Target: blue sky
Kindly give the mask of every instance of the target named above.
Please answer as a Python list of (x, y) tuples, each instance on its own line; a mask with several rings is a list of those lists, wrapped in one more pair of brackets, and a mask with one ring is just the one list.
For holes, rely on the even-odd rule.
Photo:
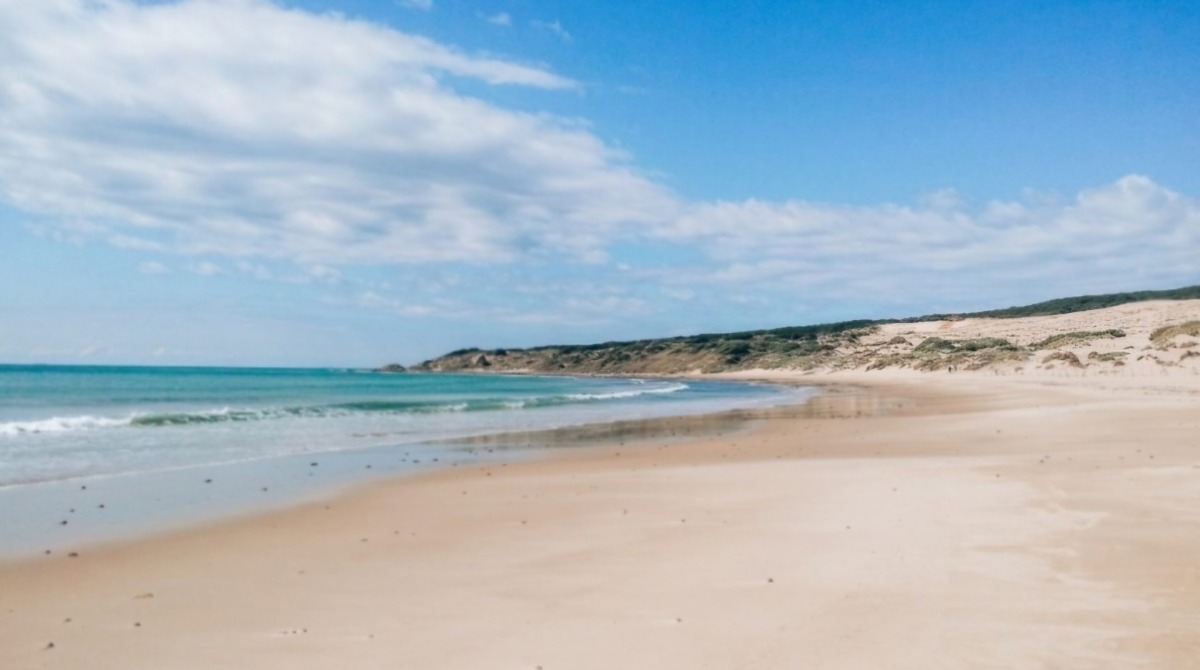
[(996, 307), (1076, 294), (1200, 284), (1200, 7), (1193, 2), (757, 2), (596, 3), (486, 0), (85, 2), (0, 0), (0, 362), (358, 366), (417, 361), (455, 348), (600, 341)]

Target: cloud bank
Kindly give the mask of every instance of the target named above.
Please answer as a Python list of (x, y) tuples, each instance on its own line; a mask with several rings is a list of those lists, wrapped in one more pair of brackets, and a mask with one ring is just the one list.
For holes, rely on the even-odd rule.
[(617, 226), (658, 220), (674, 206), (669, 194), (637, 174), (620, 155), (573, 121), (502, 109), (453, 90), (455, 81), (555, 90), (578, 88), (575, 82), (540, 67), (475, 55), (371, 24), (286, 9), (256, 0), (220, 0), (144, 6), (118, 0), (102, 3), (61, 0), (34, 3), (6, 0), (0, 3), (0, 139), (0, 190), (7, 202), (124, 245), (202, 253), (287, 257), (304, 261), (394, 263), (458, 260), (505, 261), (535, 252), (584, 257), (600, 253), (599, 242)]
[(942, 295), (998, 294), (991, 284), (1004, 283), (1067, 290), (1073, 285), (1115, 286), (1154, 285), (1195, 277), (1200, 266), (1200, 201), (1171, 191), (1143, 176), (1131, 175), (1069, 198), (1031, 192), (1020, 200), (966, 204), (952, 192), (937, 193), (917, 205), (844, 206), (800, 201), (778, 203), (755, 201), (698, 204), (662, 228), (662, 236), (680, 243), (700, 245), (722, 268), (707, 279), (724, 283), (782, 282), (793, 287), (836, 287), (850, 295), (878, 295), (880, 291), (910, 292), (916, 289)]
[[(972, 204), (950, 190), (931, 194), (917, 203), (852, 206), (806, 201), (689, 202), (648, 177), (578, 120), (503, 108), (482, 97), (495, 86), (553, 95), (582, 90), (580, 84), (545, 67), (465, 51), (370, 23), (282, 8), (264, 0), (197, 0), (145, 6), (122, 0), (0, 0), (0, 198), (49, 228), (123, 247), (175, 254), (289, 261), (304, 267), (460, 263), (491, 265), (568, 262), (606, 263), (617, 246), (682, 247), (697, 251), (696, 259), (664, 271), (649, 250), (612, 281), (654, 281), (666, 295), (693, 295), (683, 284), (741, 287), (769, 284), (777, 290), (831, 289), (875, 296), (916, 289), (942, 295), (996, 293), (994, 285), (1104, 285), (1113, 278), (1150, 286), (1195, 277), (1200, 261), (1200, 202), (1135, 174), (1068, 197), (1033, 193), (1014, 200)], [(363, 305), (395, 310), (395, 297), (375, 295)], [(166, 267), (153, 261), (140, 269), (151, 274)], [(198, 260), (192, 270), (219, 266)]]

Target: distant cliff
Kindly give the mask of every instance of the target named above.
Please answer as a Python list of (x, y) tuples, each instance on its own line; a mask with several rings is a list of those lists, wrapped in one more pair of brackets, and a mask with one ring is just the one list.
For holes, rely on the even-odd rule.
[[(1144, 331), (1146, 352), (1190, 345), (1152, 339), (1137, 310), (1122, 305), (1153, 300), (1191, 301), (1200, 308), (1200, 286), (1170, 291), (1130, 293), (1060, 299), (1034, 305), (960, 315), (935, 315), (902, 320), (856, 321), (778, 329), (582, 345), (557, 345), (523, 349), (462, 349), (419, 364), (413, 370), (449, 372), (474, 371), (603, 374), (670, 374), (755, 369), (842, 370), (899, 367), (921, 370), (1041, 367), (1125, 366), (1132, 344), (1119, 342), (1130, 328)], [(1173, 361), (1158, 355), (1163, 365)], [(1151, 354), (1133, 357), (1140, 361)]]
[(1029, 356), (1027, 352), (1005, 340), (972, 341), (944, 344), (936, 338), (913, 343), (902, 337), (884, 342), (877, 342), (880, 326), (852, 322), (790, 332), (767, 331), (573, 346), (551, 346), (528, 349), (460, 350), (420, 364), (416, 369), (445, 372), (464, 371), (510, 371), (601, 374), (641, 374), (706, 373), (755, 368), (824, 369), (847, 369), (860, 367), (900, 365), (932, 369), (954, 364), (974, 367), (1002, 360), (1020, 361)]

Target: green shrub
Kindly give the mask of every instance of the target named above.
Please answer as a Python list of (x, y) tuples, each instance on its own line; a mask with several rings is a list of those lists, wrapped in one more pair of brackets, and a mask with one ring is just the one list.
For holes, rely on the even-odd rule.
[(931, 337), (926, 339), (914, 348), (914, 353), (929, 353), (952, 352), (957, 348), (953, 342), (937, 337)]
[(929, 337), (915, 348), (912, 352), (922, 354), (937, 353), (974, 352), (990, 349), (998, 349), (1010, 351), (1015, 351), (1019, 349), (1004, 338), (983, 338), (953, 341), (937, 337)]
[(1121, 329), (1110, 329), (1102, 331), (1076, 331), (1052, 335), (1029, 346), (1034, 349), (1046, 349), (1083, 344), (1096, 339), (1124, 338), (1127, 334)]
[(956, 343), (961, 350), (973, 352), (988, 349), (1016, 350), (1018, 348), (1007, 340), (1002, 338), (981, 338), (977, 339), (965, 340)]
[(1195, 337), (1200, 335), (1200, 321), (1191, 321), (1180, 324), (1167, 326), (1157, 329), (1151, 333), (1150, 338), (1151, 342), (1158, 346), (1163, 346), (1167, 344), (1176, 337), (1183, 335)]
[(1061, 361), (1071, 366), (1080, 368), (1085, 367), (1074, 353), (1070, 352), (1064, 352), (1060, 351), (1047, 355), (1042, 361), (1043, 364), (1051, 363), (1057, 361)]

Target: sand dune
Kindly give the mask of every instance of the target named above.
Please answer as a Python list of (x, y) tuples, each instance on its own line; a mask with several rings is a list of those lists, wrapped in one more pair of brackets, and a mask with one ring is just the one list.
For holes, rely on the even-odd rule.
[[(1119, 330), (1125, 334), (1121, 337), (1087, 337), (1042, 349), (1028, 363), (994, 366), (1006, 372), (1021, 368), (1022, 373), (1059, 371), (1090, 375), (1121, 377), (1170, 376), (1173, 383), (1189, 386), (1189, 376), (1200, 382), (1200, 300), (1185, 301), (1155, 301), (1129, 304), (1105, 309), (1061, 315), (1005, 319), (987, 319), (973, 318), (951, 321), (938, 321), (885, 325), (872, 341), (882, 343), (898, 336), (916, 339), (931, 337), (962, 339), (987, 338), (1004, 338), (1017, 345), (1032, 346), (1055, 336)], [(1196, 324), (1183, 332), (1151, 341), (1151, 335), (1157, 330), (1184, 324)], [(1055, 353), (1071, 354), (1079, 363), (1078, 367), (1064, 357), (1046, 361), (1047, 357)], [(1173, 374), (1168, 368), (1181, 367), (1185, 374)]]

